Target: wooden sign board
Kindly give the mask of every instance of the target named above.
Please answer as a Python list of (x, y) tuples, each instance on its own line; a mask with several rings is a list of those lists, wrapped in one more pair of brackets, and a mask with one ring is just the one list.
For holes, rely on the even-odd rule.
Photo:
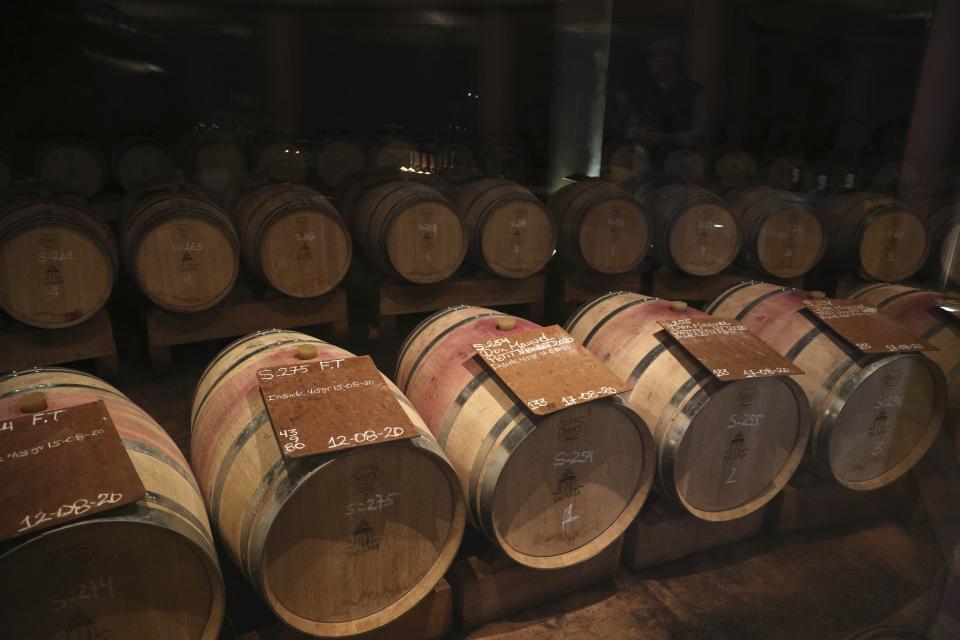
[(295, 458), (364, 446), (381, 442), (407, 439), (417, 436), (418, 432), (369, 356), (332, 360), (316, 360), (257, 370), (261, 393), (284, 458)]
[(876, 307), (849, 300), (818, 299), (820, 300), (805, 300), (804, 304), (810, 312), (844, 340), (863, 353), (872, 354), (899, 352), (914, 352), (938, 350), (937, 347), (913, 334), (891, 319), (879, 313)]
[(145, 496), (145, 490), (103, 402), (96, 401), (63, 409), (39, 412), (0, 421), (0, 541), (34, 533), (138, 501)]
[(568, 407), (626, 391), (631, 388), (610, 371), (605, 365), (558, 325), (507, 334), (473, 346), (480, 358), (529, 410), (536, 415), (546, 415)]
[(736, 321), (710, 317), (700, 317), (659, 321), (660, 325), (689, 353), (718, 379), (724, 381), (773, 376), (804, 374), (803, 370), (769, 346), (742, 324)]

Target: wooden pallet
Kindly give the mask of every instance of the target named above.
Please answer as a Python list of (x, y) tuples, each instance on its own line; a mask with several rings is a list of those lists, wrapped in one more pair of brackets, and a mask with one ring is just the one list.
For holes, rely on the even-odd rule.
[(738, 267), (732, 267), (715, 276), (701, 277), (680, 273), (664, 268), (657, 269), (652, 276), (652, 296), (669, 300), (680, 300), (692, 303), (703, 303), (711, 301), (728, 289), (746, 281), (768, 282), (794, 288), (803, 288), (805, 280), (801, 277), (788, 279), (772, 278), (761, 273)]
[(599, 296), (612, 291), (626, 291), (640, 293), (649, 292), (649, 281), (650, 266), (646, 262), (640, 269), (621, 274), (600, 274), (582, 270), (557, 272), (554, 286), (557, 315), (565, 320), (581, 305)]
[(910, 515), (916, 504), (916, 485), (911, 475), (907, 474), (895, 482), (873, 491), (856, 491), (822, 479), (806, 469), (801, 469), (769, 507), (765, 526), (779, 534), (867, 522)]
[(623, 559), (625, 566), (637, 570), (678, 559), (754, 537), (760, 534), (764, 525), (764, 508), (744, 517), (724, 522), (710, 522), (695, 517), (678, 506), (659, 497), (653, 498), (625, 533)]
[(560, 596), (579, 591), (596, 584), (612, 580), (618, 574), (623, 537), (590, 560), (568, 568), (552, 570), (538, 570), (518, 565), (499, 550), (492, 550), (489, 557), (483, 558), (471, 555), (454, 563), (447, 575), (454, 592), (454, 614), (457, 625), (464, 630), (469, 630), (520, 611), (549, 602)]
[(118, 374), (118, 361), (111, 320), (106, 311), (101, 310), (90, 319), (76, 326), (59, 329), (45, 329), (35, 328), (12, 322), (0, 328), (0, 370), (5, 371), (60, 364), (92, 359), (97, 375), (106, 378), (116, 378)]
[(343, 289), (335, 289), (325, 295), (313, 298), (293, 298), (268, 290), (259, 295), (252, 294), (245, 285), (238, 285), (225, 300), (213, 308), (194, 313), (175, 313), (152, 307), (145, 314), (147, 334), (151, 363), (156, 370), (169, 370), (172, 366), (171, 347), (175, 346), (244, 335), (255, 331), (275, 328), (290, 329), (332, 324), (334, 340), (345, 341), (348, 330), (347, 295)]
[[(418, 313), (427, 313), (462, 304), (490, 307), (501, 307), (511, 305), (528, 305), (529, 309), (526, 317), (538, 322), (543, 316), (546, 277), (541, 274), (521, 279), (508, 279), (491, 276), (480, 272), (471, 276), (456, 276), (448, 280), (428, 285), (419, 285), (385, 277), (370, 270), (366, 279), (366, 301), (371, 323), (379, 329), (379, 335), (384, 338), (393, 338), (396, 334), (397, 316)], [(375, 337), (377, 332), (372, 332), (370, 337)]]
[[(438, 640), (449, 635), (453, 626), (453, 593), (449, 583), (442, 578), (432, 592), (412, 609), (392, 622), (376, 630), (360, 635), (350, 636), (352, 640), (402, 640), (411, 639)], [(238, 640), (304, 640), (314, 637), (302, 634), (278, 623), (266, 628), (241, 635)]]

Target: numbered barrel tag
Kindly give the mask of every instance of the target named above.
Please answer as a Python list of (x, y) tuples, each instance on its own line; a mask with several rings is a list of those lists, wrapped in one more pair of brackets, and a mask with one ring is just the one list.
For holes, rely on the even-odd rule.
[(915, 335), (892, 319), (878, 312), (876, 307), (849, 300), (819, 299), (804, 300), (805, 307), (832, 331), (845, 341), (863, 353), (868, 354), (907, 352), (936, 351), (937, 347)]
[(369, 355), (342, 359), (303, 361), (287, 365), (260, 369), (257, 373), (263, 398), (280, 448), (285, 458), (295, 458), (379, 443), (407, 439), (419, 434)]
[(537, 415), (546, 415), (565, 408), (626, 391), (631, 388), (559, 326), (554, 326), (506, 334), (473, 346), (480, 358), (529, 410)]
[(660, 325), (688, 352), (718, 379), (723, 381), (784, 375), (797, 375), (805, 372), (764, 342), (744, 325), (734, 320), (709, 317), (699, 317), (659, 321)]
[(98, 513), (136, 502), (145, 496), (145, 489), (102, 400), (71, 407), (33, 413), (0, 420), (0, 541), (31, 534)]

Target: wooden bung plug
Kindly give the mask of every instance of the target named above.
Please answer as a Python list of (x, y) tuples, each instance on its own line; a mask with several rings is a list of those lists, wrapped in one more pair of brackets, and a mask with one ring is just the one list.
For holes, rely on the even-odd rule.
[(46, 410), (48, 407), (46, 396), (41, 392), (32, 392), (22, 396), (20, 402), (20, 408), (23, 413), (35, 413)]
[(315, 344), (307, 343), (298, 346), (296, 354), (297, 359), (304, 360), (309, 360), (315, 358), (317, 355), (317, 348)]
[(509, 317), (505, 317), (500, 319), (497, 323), (497, 329), (502, 331), (506, 331), (513, 330), (516, 326), (516, 319)]
[(825, 292), (816, 290), (810, 292), (810, 298), (814, 300), (822, 300), (827, 297)]
[(687, 302), (683, 301), (676, 300), (671, 302), (670, 305), (671, 310), (677, 312), (683, 312), (687, 310), (688, 306)]

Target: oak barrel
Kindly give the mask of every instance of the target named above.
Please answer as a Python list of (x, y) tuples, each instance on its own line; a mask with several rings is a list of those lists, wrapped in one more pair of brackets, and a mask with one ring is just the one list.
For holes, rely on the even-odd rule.
[(854, 192), (830, 196), (817, 203), (825, 229), (830, 239), (825, 261), (835, 269), (851, 269), (858, 275), (870, 281), (901, 281), (917, 273), (926, 260), (928, 239), (923, 222), (917, 215), (888, 195), (869, 192)]
[(384, 377), (381, 383), (391, 390), (419, 432), (417, 438), (292, 459), (283, 459), (259, 390), (257, 370), (290, 363), (349, 358), (354, 354), (301, 333), (273, 330), (249, 335), (231, 344), (212, 361), (200, 379), (192, 407), (192, 462), (212, 521), (227, 552), (281, 620), (301, 632), (321, 636), (346, 636), (378, 628), (409, 610), (433, 589), (455, 556), (465, 525), (465, 506), (456, 477), (444, 455), (407, 399)]
[(724, 151), (717, 159), (714, 168), (714, 173), (723, 186), (741, 186), (754, 180), (757, 173), (757, 162), (752, 154), (744, 150), (735, 150)]
[(188, 163), (194, 180), (205, 189), (215, 193), (224, 193), (232, 182), (246, 170), (246, 160), (243, 150), (235, 143), (228, 138), (213, 135), (207, 136), (200, 134), (190, 144), (188, 151)]
[(101, 191), (106, 181), (107, 173), (107, 166), (99, 150), (85, 140), (70, 138), (53, 139), (38, 151), (36, 159), (36, 174), (40, 180), (50, 182), (66, 184), (83, 197), (87, 198)]
[(682, 183), (664, 183), (648, 182), (636, 189), (634, 193), (644, 210), (649, 211), (653, 219), (653, 256), (658, 263), (693, 276), (708, 276), (717, 274), (732, 264), (740, 250), (740, 235), (736, 219), (716, 194), (698, 186)]
[(738, 190), (727, 197), (727, 205), (737, 220), (742, 240), (739, 258), (746, 265), (777, 278), (792, 278), (804, 275), (818, 263), (826, 251), (827, 239), (816, 213), (801, 196), (794, 193), (761, 185)]
[(869, 284), (852, 291), (848, 297), (875, 306), (884, 314), (894, 319), (912, 332), (938, 347), (938, 351), (923, 352), (927, 357), (939, 366), (946, 379), (948, 398), (948, 410), (946, 423), (951, 429), (956, 451), (960, 457), (960, 319), (940, 308), (941, 304), (960, 309), (960, 301), (954, 297), (946, 298), (942, 292), (890, 284)]
[(693, 149), (682, 148), (673, 150), (666, 156), (663, 166), (663, 173), (685, 180), (694, 181), (698, 181), (704, 178), (706, 172), (704, 158), (699, 152)]
[(297, 142), (289, 140), (274, 140), (261, 146), (257, 158), (257, 167), (273, 180), (299, 183), (306, 179), (308, 168), (307, 157), (302, 146)]
[(371, 151), (369, 163), (371, 167), (413, 167), (418, 163), (419, 155), (419, 150), (416, 144), (411, 141), (401, 137), (389, 136), (376, 143)]
[(633, 178), (647, 174), (652, 166), (650, 157), (645, 147), (640, 144), (627, 140), (616, 140), (604, 147), (601, 174), (604, 179), (623, 187)]
[(767, 184), (774, 188), (789, 190), (801, 189), (810, 186), (810, 175), (809, 168), (800, 154), (783, 154), (773, 158), (765, 165), (765, 176)]
[(480, 363), (471, 345), (539, 327), (534, 323), (487, 309), (461, 306), (444, 310), (428, 318), (409, 335), (400, 351), (396, 378), (452, 462), (467, 498), (472, 523), (516, 562), (536, 569), (562, 568), (586, 560), (616, 541), (641, 509), (652, 482), (654, 455), (649, 432), (641, 419), (615, 396), (563, 409), (543, 417), (529, 413), (513, 394)]
[(112, 171), (116, 180), (127, 193), (137, 192), (173, 179), (174, 165), (170, 150), (152, 138), (145, 136), (135, 136), (126, 140), (115, 150), (112, 160)]
[(567, 323), (567, 330), (623, 379), (636, 386), (625, 397), (650, 426), (658, 453), (658, 484), (665, 494), (680, 502), (689, 513), (708, 521), (724, 521), (742, 517), (762, 507), (783, 488), (800, 464), (810, 433), (810, 407), (799, 385), (787, 376), (720, 382), (664, 331), (657, 321), (704, 317), (703, 313), (684, 305), (632, 293), (616, 292), (599, 297), (583, 306)]
[(468, 242), (468, 257), (475, 264), (497, 275), (510, 278), (523, 278), (541, 271), (552, 256), (556, 246), (555, 232), (551, 218), (543, 205), (529, 190), (514, 182), (496, 178), (485, 178), (471, 181), (448, 190), (446, 194), (463, 222)]
[(322, 182), (329, 187), (338, 188), (348, 179), (363, 170), (365, 165), (364, 153), (361, 147), (348, 140), (335, 138), (328, 141), (322, 146), (317, 155), (317, 167), (318, 175)]
[(925, 273), (935, 278), (938, 285), (943, 288), (960, 285), (960, 200), (955, 200), (936, 209), (928, 216), (925, 222), (928, 237), (930, 241), (930, 254), (924, 269)]
[(54, 329), (76, 325), (90, 318), (103, 307), (111, 293), (118, 271), (117, 247), (112, 234), (104, 224), (86, 212), (80, 204), (67, 199), (29, 198), (11, 200), (0, 214), (0, 309), (18, 321), (31, 326)]
[(853, 490), (870, 490), (889, 484), (907, 472), (924, 454), (936, 436), (944, 417), (946, 401), (946, 387), (943, 375), (933, 362), (921, 354), (864, 355), (846, 343), (807, 311), (802, 302), (812, 297), (810, 293), (763, 283), (743, 283), (727, 290), (708, 306), (707, 312), (719, 317), (737, 318), (779, 352), (795, 362), (806, 373), (794, 377), (807, 394), (813, 412), (813, 430), (809, 453), (812, 464), (820, 474)]
[(358, 182), (344, 200), (344, 210), (353, 230), (354, 238), (369, 262), (385, 273), (419, 284), (427, 284), (442, 281), (452, 275), (462, 263), (466, 255), (467, 245), (463, 224), (446, 198), (437, 190), (414, 181), (387, 180), (370, 186)]
[(548, 201), (548, 208), (558, 228), (558, 249), (561, 259), (571, 265), (606, 274), (624, 273), (637, 267), (648, 254), (652, 232), (649, 216), (630, 193), (611, 183), (599, 180), (584, 180), (564, 187), (553, 194)]
[(287, 295), (304, 298), (319, 296), (333, 289), (345, 276), (350, 263), (352, 248), (349, 232), (333, 205), (324, 197), (309, 187), (287, 183), (273, 183), (245, 192), (236, 199), (233, 213), (243, 259), (248, 268), (260, 278)]
[(77, 638), (152, 638), (178, 640), (216, 640), (224, 615), (224, 589), (203, 500), (189, 465), (169, 436), (151, 417), (112, 386), (88, 374), (59, 367), (18, 372), (0, 378), (0, 417), (21, 416), (21, 401), (26, 394), (42, 392), (50, 411), (103, 400), (146, 491), (146, 496), (133, 505), (101, 513), (0, 545), (0, 595), (4, 603), (4, 614), (0, 618), (0, 637), (70, 640)]
[(148, 298), (162, 308), (177, 312), (194, 312), (212, 307), (227, 295), (236, 281), (239, 263), (237, 236), (230, 218), (216, 205), (198, 192), (190, 191), (172, 192), (158, 191), (145, 194), (125, 215), (122, 222), (121, 241), (124, 260), (128, 272)]

